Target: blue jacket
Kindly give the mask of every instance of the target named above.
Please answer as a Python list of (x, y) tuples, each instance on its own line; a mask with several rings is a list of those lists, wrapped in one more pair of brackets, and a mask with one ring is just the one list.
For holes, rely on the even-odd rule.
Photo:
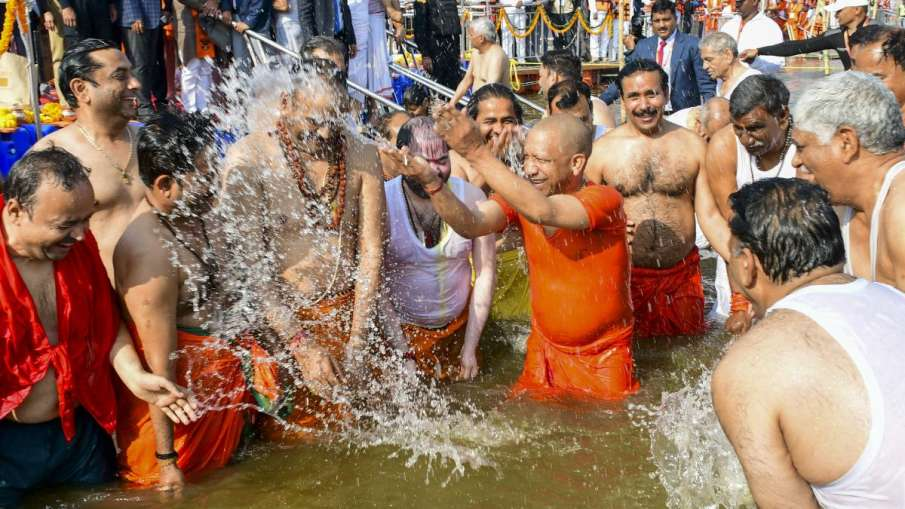
[[(715, 95), (716, 83), (705, 71), (698, 47), (699, 39), (677, 30), (670, 60), (671, 73), (669, 87), (672, 112), (701, 104)], [(626, 60), (639, 59), (648, 59), (655, 62), (658, 46), (659, 36), (654, 36), (643, 39), (637, 43), (633, 52), (626, 56)], [(601, 95), (601, 99), (609, 105), (619, 97), (619, 91), (614, 81)]]
[(241, 21), (247, 24), (251, 30), (258, 32), (265, 31), (268, 25), (271, 14), (272, 0), (220, 0), (219, 4), (221, 10), (233, 12), (233, 18), (237, 21)]

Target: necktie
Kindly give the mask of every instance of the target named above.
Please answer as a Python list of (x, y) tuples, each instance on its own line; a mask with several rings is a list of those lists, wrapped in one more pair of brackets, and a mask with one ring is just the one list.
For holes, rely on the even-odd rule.
[(659, 42), (659, 45), (657, 55), (657, 63), (662, 66), (663, 64), (664, 53), (665, 47), (667, 43), (666, 41), (661, 39)]

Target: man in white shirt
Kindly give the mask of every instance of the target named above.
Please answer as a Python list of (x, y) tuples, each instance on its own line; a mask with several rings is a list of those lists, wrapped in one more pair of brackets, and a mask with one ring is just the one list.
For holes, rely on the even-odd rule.
[[(775, 21), (766, 16), (759, 8), (759, 0), (741, 0), (737, 5), (738, 13), (730, 20), (724, 24), (720, 31), (728, 34), (736, 40), (738, 52), (742, 52), (748, 49), (772, 45), (783, 42), (783, 36), (782, 31)], [(774, 73), (780, 71), (784, 64), (784, 58), (772, 56), (759, 56), (749, 65), (763, 73)]]
[(505, 13), (509, 21), (509, 25), (503, 23), (501, 27), (503, 48), (506, 53), (514, 56), (520, 62), (524, 62), (526, 54), (526, 38), (517, 38), (513, 36), (513, 31), (520, 34), (525, 32), (527, 28), (527, 15), (523, 0), (501, 0), (500, 4), (504, 7)]

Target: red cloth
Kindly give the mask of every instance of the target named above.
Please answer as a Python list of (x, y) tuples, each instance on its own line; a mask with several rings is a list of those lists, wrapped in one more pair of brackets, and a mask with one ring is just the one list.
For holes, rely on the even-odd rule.
[(67, 441), (75, 435), (75, 411), (78, 405), (83, 406), (106, 431), (113, 433), (116, 423), (116, 406), (109, 355), (120, 325), (119, 310), (94, 238), (90, 232), (86, 232), (84, 241), (75, 244), (65, 258), (53, 263), (57, 305), (58, 345), (51, 345), (41, 323), (32, 297), (6, 247), (6, 233), (0, 223), (0, 363), (0, 420), (6, 416), (26, 399), (33, 385), (43, 379), (51, 365), (55, 370), (62, 428)]
[(498, 194), (492, 197), (503, 209), (509, 224), (518, 223), (522, 231), (529, 269), (532, 315), (532, 331), (528, 341), (525, 365), (521, 376), (513, 388), (514, 395), (525, 392), (537, 398), (564, 394), (601, 399), (620, 399), (637, 390), (638, 385), (634, 378), (631, 351), (632, 317), (629, 284), (629, 259), (626, 238), (626, 222), (621, 194), (608, 186), (590, 185), (573, 194), (586, 209), (589, 219), (588, 229), (580, 231), (560, 229), (548, 236), (543, 226), (532, 223), (518, 213)]
[(704, 295), (700, 267), (700, 258), (697, 247), (694, 247), (684, 259), (671, 268), (659, 269), (632, 267), (632, 298), (634, 305), (636, 336), (643, 337), (690, 335), (702, 334), (705, 330), (704, 315)]

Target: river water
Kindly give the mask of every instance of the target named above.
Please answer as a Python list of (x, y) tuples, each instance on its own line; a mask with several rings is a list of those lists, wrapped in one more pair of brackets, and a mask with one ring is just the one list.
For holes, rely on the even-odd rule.
[[(131, 490), (115, 485), (93, 490), (49, 490), (29, 496), (27, 507), (209, 507), (213, 508), (356, 507), (510, 508), (579, 507), (624, 508), (673, 507), (743, 507), (751, 502), (738, 464), (713, 415), (709, 393), (709, 373), (730, 339), (717, 323), (705, 337), (636, 340), (634, 353), (641, 390), (623, 403), (601, 403), (509, 401), (507, 390), (520, 373), (528, 324), (489, 323), (481, 342), (482, 373), (476, 381), (437, 388), (424, 404), (434, 408), (430, 413), (421, 411), (355, 432), (324, 436), (312, 443), (284, 446), (252, 442), (244, 447), (233, 465), (192, 481), (177, 500), (151, 490)], [(823, 74), (810, 71), (783, 75), (795, 95), (804, 83)], [(708, 309), (712, 301), (713, 258), (703, 260)]]

